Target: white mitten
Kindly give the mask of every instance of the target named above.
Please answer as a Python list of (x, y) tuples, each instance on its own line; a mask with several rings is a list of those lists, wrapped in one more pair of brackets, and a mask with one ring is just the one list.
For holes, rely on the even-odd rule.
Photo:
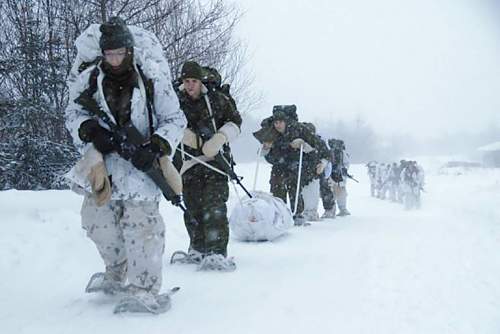
[(177, 195), (181, 195), (183, 190), (182, 179), (179, 173), (170, 160), (167, 156), (164, 156), (159, 159), (160, 166), (163, 174), (167, 182), (173, 191)]
[(207, 157), (211, 158), (218, 154), (222, 147), (226, 142), (226, 137), (223, 133), (217, 132), (203, 145), (202, 150), (203, 154)]
[(317, 175), (321, 175), (324, 171), (327, 165), (328, 161), (324, 159), (322, 159), (320, 163), (316, 166), (316, 173)]
[(299, 149), (303, 144), (304, 146), (305, 141), (301, 138), (297, 138), (293, 140), (290, 144), (291, 147), (295, 149)]
[(111, 186), (104, 161), (102, 161), (91, 167), (90, 172), (88, 175), (88, 179), (91, 186), (92, 192), (94, 195), (97, 206), (102, 206), (106, 204), (111, 198)]
[(191, 129), (187, 128), (184, 131), (184, 135), (182, 141), (183, 144), (192, 148), (197, 149), (198, 147), (198, 137)]
[(304, 142), (303, 151), (305, 153), (309, 153), (315, 151), (315, 149), (306, 142)]

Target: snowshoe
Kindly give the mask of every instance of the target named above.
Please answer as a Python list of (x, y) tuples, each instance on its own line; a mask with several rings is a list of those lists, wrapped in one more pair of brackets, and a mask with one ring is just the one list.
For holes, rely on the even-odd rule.
[(307, 222), (305, 218), (301, 216), (299, 217), (294, 217), (294, 225), (297, 226), (310, 226), (311, 224)]
[(304, 217), (307, 221), (311, 221), (315, 222), (316, 221), (320, 221), (320, 218), (318, 213), (316, 212), (318, 211), (304, 211), (303, 215)]
[(231, 258), (225, 257), (220, 254), (214, 254), (205, 256), (201, 262), (198, 266), (197, 271), (218, 271), (231, 272), (236, 270), (236, 265), (232, 257)]
[(93, 293), (102, 292), (108, 295), (114, 295), (123, 291), (122, 283), (109, 277), (110, 276), (103, 272), (99, 272), (92, 275), (85, 289), (85, 293)]
[(203, 258), (203, 254), (199, 252), (194, 250), (191, 250), (187, 253), (183, 251), (177, 251), (172, 254), (170, 261), (171, 264), (179, 263), (180, 264), (200, 264)]
[(167, 312), (171, 307), (171, 296), (181, 289), (179, 287), (174, 287), (167, 292), (162, 294), (155, 295), (149, 292), (143, 291), (122, 298), (116, 306), (114, 310), (114, 314), (127, 312), (134, 313), (144, 313), (159, 314)]
[(330, 210), (325, 210), (325, 211), (321, 217), (323, 219), (333, 219), (337, 216), (336, 215), (335, 209), (328, 209)]
[(347, 216), (352, 214), (346, 209), (340, 209), (339, 213), (336, 215), (341, 217), (343, 216)]

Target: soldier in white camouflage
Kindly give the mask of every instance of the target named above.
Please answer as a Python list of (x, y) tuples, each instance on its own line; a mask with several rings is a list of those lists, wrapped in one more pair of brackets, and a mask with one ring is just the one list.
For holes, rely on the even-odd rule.
[(308, 153), (304, 155), (303, 163), (304, 175), (304, 187), (302, 191), (302, 195), (304, 200), (304, 208), (303, 215), (306, 220), (311, 221), (319, 221), (320, 219), (318, 212), (319, 199), (321, 195), (320, 184), (321, 179), (324, 174), (324, 171), (328, 163), (328, 160), (320, 157), (320, 152), (327, 152), (328, 148), (326, 143), (316, 132), (316, 128), (313, 123), (303, 122), (304, 125), (316, 136), (319, 141), (320, 149), (313, 149), (309, 152), (309, 148), (305, 148)]
[(327, 140), (330, 147), (330, 160), (332, 167), (332, 171), (329, 179), (329, 183), (335, 196), (335, 201), (339, 211), (336, 215), (339, 216), (346, 216), (351, 214), (347, 208), (347, 194), (346, 185), (348, 176), (349, 160), (349, 156), (345, 151), (345, 146), (343, 141), (339, 139), (333, 139)]
[[(149, 312), (157, 313), (167, 308), (166, 300), (159, 297), (162, 281), (162, 256), (164, 251), (165, 227), (159, 212), (159, 202), (163, 196), (161, 190), (146, 173), (155, 164), (175, 170), (170, 161), (173, 151), (181, 139), (187, 121), (179, 108), (178, 101), (171, 85), (170, 73), (157, 38), (152, 34), (142, 29), (134, 27), (133, 33), (120, 18), (113, 17), (107, 23), (100, 25), (91, 25), (76, 41), (78, 56), (68, 82), (70, 89), (70, 101), (66, 111), (66, 125), (77, 148), (83, 156), (70, 174), (76, 188), (85, 196), (81, 210), (82, 224), (88, 236), (95, 244), (104, 263), (105, 271), (93, 275), (86, 288), (86, 292), (103, 292), (107, 294), (125, 294), (114, 311)], [(112, 126), (122, 129), (131, 123), (148, 140), (127, 159), (122, 156), (125, 148), (119, 144), (110, 124), (103, 120), (102, 114), (107, 116)], [(82, 105), (79, 99), (84, 94), (102, 113), (101, 117)], [(156, 60), (144, 57), (143, 50), (146, 45), (156, 50)], [(76, 71), (90, 56), (97, 56), (96, 60), (82, 70)], [(158, 63), (166, 66), (159, 72)], [(146, 107), (148, 103), (152, 104), (151, 111)], [(137, 40), (143, 44), (135, 48)]]

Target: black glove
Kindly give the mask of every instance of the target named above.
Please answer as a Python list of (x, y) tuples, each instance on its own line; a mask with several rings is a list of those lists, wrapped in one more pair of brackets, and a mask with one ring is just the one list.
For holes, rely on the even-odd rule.
[(172, 151), (170, 144), (164, 139), (160, 136), (155, 134), (151, 137), (151, 148), (153, 152), (155, 152), (159, 153), (160, 158), (161, 157), (165, 155), (170, 155)]
[(81, 123), (79, 128), (78, 131), (79, 136), (82, 141), (87, 143), (91, 142), (93, 138), (95, 133), (100, 126), (98, 122), (92, 118)]
[(167, 155), (171, 153), (171, 149), (169, 143), (158, 135), (153, 135), (150, 142), (139, 149), (135, 152), (131, 159), (132, 164), (138, 169), (145, 172), (151, 169), (155, 160), (162, 156)]
[(343, 181), (343, 177), (342, 177), (341, 173), (337, 172), (333, 172), (331, 176), (331, 178), (334, 182), (339, 183)]
[(114, 141), (113, 134), (105, 128), (101, 127), (97, 121), (93, 119), (82, 122), (78, 130), (80, 139), (85, 142), (92, 142), (94, 146), (97, 150), (103, 154), (107, 154), (115, 150), (116, 146)]
[(347, 175), (347, 167), (346, 169), (345, 167), (341, 169), (342, 173), (342, 175)]
[(132, 164), (138, 169), (144, 172), (146, 172), (153, 167), (153, 162), (157, 159), (172, 152), (169, 142), (157, 135), (153, 135), (150, 142), (147, 144), (142, 146), (142, 148), (136, 151), (132, 158)]
[(159, 153), (152, 150), (151, 143), (137, 149), (134, 153), (131, 158), (131, 162), (133, 166), (142, 171), (145, 172), (149, 171), (152, 167), (154, 162), (158, 157)]

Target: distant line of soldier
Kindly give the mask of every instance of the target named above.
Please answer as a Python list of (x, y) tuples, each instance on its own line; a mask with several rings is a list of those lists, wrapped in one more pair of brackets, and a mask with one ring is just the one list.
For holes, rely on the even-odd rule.
[(423, 168), (415, 161), (401, 160), (399, 164), (395, 162), (391, 163), (381, 163), (374, 161), (370, 161), (367, 165), (371, 188), (371, 196), (383, 199), (388, 199), (393, 202), (403, 203), (406, 209), (420, 208), (421, 204), (421, 192), (424, 191), (425, 177)]

